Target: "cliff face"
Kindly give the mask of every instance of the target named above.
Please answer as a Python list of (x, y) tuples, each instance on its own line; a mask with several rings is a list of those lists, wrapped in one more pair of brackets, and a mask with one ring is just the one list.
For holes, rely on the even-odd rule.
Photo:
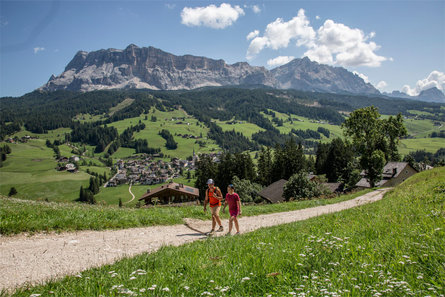
[(370, 84), (363, 81), (363, 79), (341, 67), (334, 67), (313, 62), (306, 57), (302, 59), (296, 59), (284, 65), (270, 71), (279, 82), (281, 88), (285, 89), (289, 88), (308, 91), (330, 92), (339, 93), (347, 92), (348, 93), (373, 94), (379, 94), (379, 91)]
[(333, 67), (312, 62), (307, 58), (293, 60), (287, 64), (269, 71), (263, 67), (252, 66), (245, 62), (241, 62), (230, 65), (224, 61), (189, 55), (177, 56), (152, 47), (140, 48), (134, 45), (130, 45), (124, 50), (111, 49), (89, 52), (79, 51), (67, 66), (62, 74), (56, 77), (52, 76), (48, 82), (39, 89), (50, 91), (62, 89), (77, 91), (89, 91), (101, 89), (141, 88), (161, 90), (191, 89), (208, 86), (257, 85), (262, 85), (284, 89), (291, 88), (301, 90), (340, 93), (380, 94), (371, 84), (365, 83), (362, 79), (343, 68)]
[(101, 89), (124, 88), (143, 88), (161, 90), (192, 89), (205, 86), (216, 86), (250, 84), (263, 84), (269, 86), (276, 86), (276, 82), (268, 71), (262, 67), (253, 67), (246, 63), (238, 63), (231, 65), (226, 64), (223, 60), (215, 60), (207, 58), (188, 55), (182, 56), (176, 56), (152, 47), (140, 48), (134, 45), (130, 45), (124, 50), (101, 50), (89, 53), (81, 51), (77, 53), (70, 63), (66, 66), (65, 70), (60, 76), (51, 78), (41, 89), (46, 90), (55, 90), (62, 89), (86, 91)]

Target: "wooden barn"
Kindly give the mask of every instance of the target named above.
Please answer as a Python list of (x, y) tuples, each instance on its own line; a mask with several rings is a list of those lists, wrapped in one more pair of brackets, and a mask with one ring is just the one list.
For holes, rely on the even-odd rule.
[(194, 202), (198, 203), (199, 193), (199, 189), (195, 188), (176, 183), (171, 182), (171, 183), (164, 185), (154, 189), (148, 189), (147, 192), (138, 200), (144, 200), (145, 204), (146, 205), (158, 203), (161, 204), (174, 204), (190, 202)]

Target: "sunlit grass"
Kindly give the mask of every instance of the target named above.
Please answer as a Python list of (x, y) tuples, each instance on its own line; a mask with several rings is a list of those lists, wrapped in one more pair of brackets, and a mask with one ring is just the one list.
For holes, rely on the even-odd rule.
[[(182, 224), (184, 218), (191, 218), (209, 220), (210, 216), (204, 213), (202, 206), (164, 207), (155, 207), (138, 209), (133, 207), (149, 186), (132, 186), (132, 191), (137, 198), (131, 204), (126, 204), (131, 198), (127, 185), (114, 188), (102, 188), (100, 194), (95, 197), (99, 204), (105, 199), (106, 203), (116, 205), (121, 197), (124, 207), (102, 205), (90, 205), (78, 203), (63, 203), (39, 202), (16, 199), (10, 199), (3, 196), (0, 200), (0, 234), (15, 234), (23, 232), (54, 231), (90, 230), (117, 229), (145, 226)], [(351, 199), (368, 191), (363, 191), (352, 194), (340, 196), (332, 199), (318, 199), (269, 205), (247, 205), (243, 207), (243, 216), (249, 216), (270, 213), (288, 211), (329, 204)], [(228, 214), (221, 214), (222, 218), (228, 218)]]
[(443, 206), (445, 199), (445, 185), (443, 179), (445, 168), (417, 174), (387, 195), (381, 201), (333, 214), (321, 216), (304, 221), (259, 230), (242, 236), (215, 238), (196, 242), (179, 247), (165, 247), (155, 253), (122, 260), (114, 264), (88, 270), (76, 276), (72, 276), (43, 285), (17, 291), (15, 296), (28, 296), (32, 294), (48, 295), (50, 291), (57, 295), (120, 296), (124, 295), (157, 296), (380, 296), (440, 296), (444, 294), (445, 256), (443, 248), (445, 241)]

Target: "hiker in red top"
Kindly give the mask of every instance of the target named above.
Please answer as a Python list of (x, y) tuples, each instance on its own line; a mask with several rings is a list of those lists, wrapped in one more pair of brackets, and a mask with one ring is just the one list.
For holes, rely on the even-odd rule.
[(230, 216), (229, 223), (229, 230), (227, 234), (228, 235), (232, 234), (231, 233), (233, 221), (235, 224), (236, 231), (236, 235), (240, 234), (238, 221), (237, 216), (242, 214), (241, 213), (241, 207), (240, 198), (238, 194), (234, 192), (234, 187), (232, 183), (228, 187), (224, 205), (223, 212), (224, 214), (226, 206), (229, 205), (229, 212)]
[(219, 230), (218, 228), (217, 232), (221, 232), (223, 231), (223, 227), (219, 216), (219, 212), (221, 207), (221, 201), (223, 198), (222, 194), (219, 188), (214, 186), (214, 182), (211, 178), (207, 182), (208, 188), (206, 192), (204, 203), (204, 212), (206, 212), (206, 207), (209, 202), (212, 215), (212, 228), (210, 232), (208, 233), (212, 234), (215, 230), (216, 223), (220, 224), (219, 225)]

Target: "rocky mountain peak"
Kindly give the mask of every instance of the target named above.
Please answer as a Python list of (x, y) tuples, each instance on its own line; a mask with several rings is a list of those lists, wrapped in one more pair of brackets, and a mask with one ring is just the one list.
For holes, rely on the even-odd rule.
[(116, 49), (104, 49), (90, 52), (79, 51), (67, 65), (64, 72), (57, 77), (53, 77), (39, 89), (50, 91), (62, 89), (81, 91), (88, 91), (100, 89), (140, 88), (166, 90), (191, 89), (208, 86), (247, 85), (263, 85), (278, 88), (291, 88), (303, 90), (329, 92), (343, 92), (367, 94), (378, 94), (379, 92), (372, 86), (343, 68), (338, 68), (316, 63), (305, 57), (301, 59), (295, 59), (287, 64), (269, 71), (263, 67), (252, 66), (245, 62), (238, 62), (231, 65), (221, 59), (217, 60), (199, 56), (187, 55), (177, 56), (154, 47), (139, 47), (134, 44), (129, 44), (124, 50)]

